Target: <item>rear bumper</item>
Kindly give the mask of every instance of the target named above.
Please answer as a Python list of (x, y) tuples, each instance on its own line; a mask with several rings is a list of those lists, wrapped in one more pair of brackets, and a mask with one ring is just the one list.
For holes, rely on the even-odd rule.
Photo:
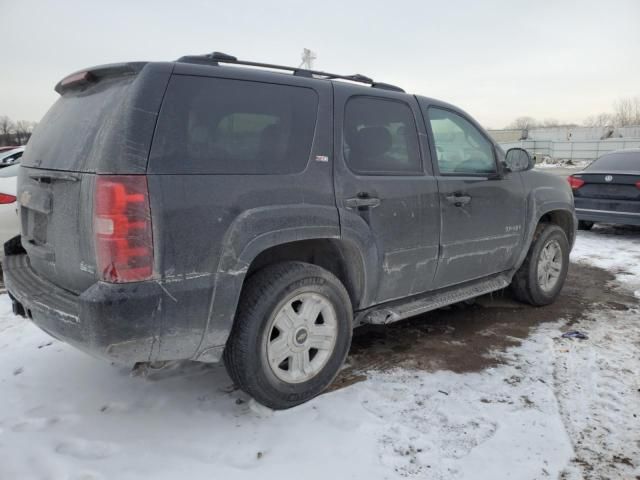
[(50, 335), (93, 355), (124, 364), (141, 362), (192, 358), (196, 354), (202, 338), (207, 319), (211, 292), (211, 278), (204, 276), (192, 279), (173, 279), (167, 283), (150, 281), (125, 284), (98, 282), (79, 295), (63, 290), (40, 276), (33, 270), (26, 254), (6, 255), (3, 264), (5, 284), (14, 305), (14, 313), (24, 316)]
[(628, 225), (640, 225), (640, 213), (624, 212), (605, 210), (601, 210), (582, 208), (576, 208), (576, 214), (579, 220), (586, 221), (598, 222)]

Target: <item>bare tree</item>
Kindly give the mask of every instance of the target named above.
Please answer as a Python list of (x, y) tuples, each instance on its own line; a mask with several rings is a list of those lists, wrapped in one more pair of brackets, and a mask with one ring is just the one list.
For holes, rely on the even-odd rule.
[(21, 145), (25, 144), (28, 141), (35, 126), (35, 123), (29, 121), (21, 120), (15, 123), (15, 138), (17, 143)]
[(507, 128), (514, 129), (527, 130), (531, 128), (535, 128), (539, 123), (532, 117), (528, 116), (522, 116), (517, 118), (508, 125)]
[(552, 127), (556, 127), (565, 126), (563, 123), (556, 119), (552, 118), (545, 118), (540, 124), (540, 126), (548, 128)]
[(7, 116), (0, 116), (0, 145), (11, 145), (11, 137), (14, 130), (14, 125), (11, 119)]
[(605, 113), (604, 112), (597, 115), (593, 115), (586, 118), (583, 122), (585, 126), (594, 127), (600, 127), (613, 126), (614, 122), (613, 114)]
[(615, 124), (620, 127), (640, 124), (640, 97), (624, 97), (626, 98), (621, 98), (614, 103), (614, 112), (613, 116)]
[(631, 124), (632, 110), (632, 104), (631, 99), (627, 98), (621, 98), (614, 102), (614, 116), (615, 122), (617, 126), (625, 126)]

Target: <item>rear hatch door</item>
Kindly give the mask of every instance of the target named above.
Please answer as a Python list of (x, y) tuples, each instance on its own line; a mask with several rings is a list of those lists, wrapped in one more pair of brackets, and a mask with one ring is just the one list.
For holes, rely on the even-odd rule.
[(93, 241), (93, 196), (96, 174), (145, 174), (150, 146), (158, 110), (171, 72), (171, 64), (155, 64), (133, 63), (98, 67), (70, 76), (72, 81), (65, 84), (63, 80), (55, 89), (62, 95), (40, 122), (26, 148), (18, 181), (18, 197), (23, 245), (28, 254), (31, 265), (38, 274), (60, 287), (78, 294), (97, 281), (96, 263)]

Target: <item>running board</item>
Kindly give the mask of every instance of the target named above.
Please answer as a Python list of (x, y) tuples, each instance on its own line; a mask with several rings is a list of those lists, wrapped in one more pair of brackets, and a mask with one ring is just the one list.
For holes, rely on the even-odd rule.
[(366, 324), (387, 324), (463, 301), (505, 288), (509, 285), (510, 281), (508, 276), (502, 274), (482, 280), (471, 282), (465, 284), (415, 296), (408, 300), (397, 300), (356, 312), (355, 325)]

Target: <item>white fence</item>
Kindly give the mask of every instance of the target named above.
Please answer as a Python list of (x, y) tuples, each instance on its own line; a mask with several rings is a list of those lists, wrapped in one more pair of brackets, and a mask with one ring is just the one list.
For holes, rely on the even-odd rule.
[(640, 139), (640, 126), (627, 126), (625, 127), (561, 127), (531, 128), (526, 132), (520, 129), (488, 130), (489, 134), (498, 142), (513, 142), (517, 141), (525, 135), (528, 140), (543, 141), (553, 141), (557, 142), (568, 141), (600, 141), (604, 139), (612, 140), (631, 139)]
[(611, 139), (599, 141), (553, 141), (531, 140), (524, 140), (513, 142), (499, 143), (505, 151), (511, 148), (518, 147), (526, 149), (531, 155), (535, 155), (540, 162), (541, 157), (547, 156), (556, 159), (585, 160), (594, 160), (604, 154), (612, 151), (625, 149), (640, 148), (640, 138), (627, 138), (623, 139)]
[(528, 131), (528, 139), (535, 140), (566, 141), (596, 141), (605, 138), (613, 140), (614, 139), (618, 140), (623, 138), (636, 139), (640, 138), (640, 126), (628, 126), (626, 127), (565, 127), (543, 128), (533, 128)]

